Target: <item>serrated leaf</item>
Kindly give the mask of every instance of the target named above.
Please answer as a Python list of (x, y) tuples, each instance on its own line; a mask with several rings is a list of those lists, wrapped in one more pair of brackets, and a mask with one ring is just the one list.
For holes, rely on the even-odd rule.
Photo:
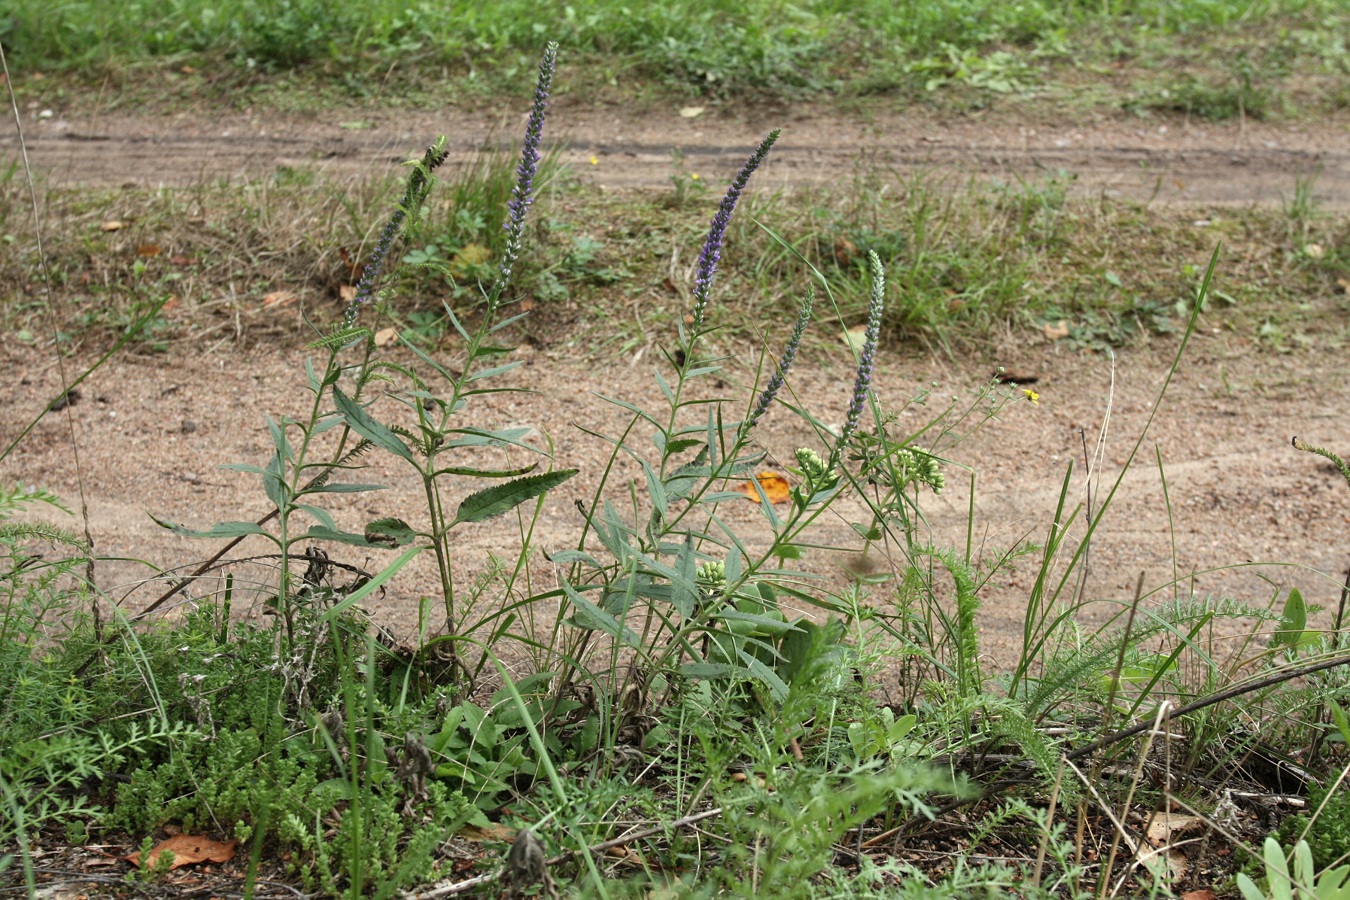
[(304, 493), (355, 493), (387, 489), (384, 485), (374, 484), (352, 483), (328, 483), (310, 489)]
[(185, 526), (168, 522), (152, 516), (152, 520), (162, 527), (170, 530), (179, 535), (196, 538), (233, 538), (257, 534), (265, 536), (275, 538), (261, 526), (253, 522), (235, 521), (220, 522), (206, 530), (189, 529)]
[(522, 503), (540, 496), (565, 482), (577, 473), (578, 469), (564, 469), (520, 478), (484, 489), (468, 496), (462, 501), (451, 524), (479, 522), (504, 514)]
[(365, 526), (364, 533), (365, 539), (372, 544), (394, 547), (407, 545), (417, 538), (417, 534), (408, 523), (401, 519), (393, 517), (387, 517), (372, 521)]
[(370, 416), (361, 405), (349, 397), (335, 386), (332, 391), (336, 407), (342, 416), (355, 431), (375, 445), (408, 461), (414, 461), (413, 453), (390, 429)]
[(459, 467), (455, 466), (438, 469), (433, 475), (438, 476), (445, 475), (469, 477), (490, 478), (512, 478), (528, 474), (538, 468), (538, 463), (533, 463), (528, 465), (510, 469), (495, 470), (472, 467)]
[(314, 525), (307, 530), (301, 538), (305, 540), (320, 540), (336, 542), (354, 546), (368, 547), (373, 545), (362, 535), (344, 531), (323, 525)]

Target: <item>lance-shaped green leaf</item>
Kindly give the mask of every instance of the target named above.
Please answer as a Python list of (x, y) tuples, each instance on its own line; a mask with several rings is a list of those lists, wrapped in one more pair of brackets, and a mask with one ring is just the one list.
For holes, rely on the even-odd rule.
[(346, 395), (338, 388), (334, 387), (332, 392), (337, 409), (353, 430), (377, 446), (411, 462), (414, 458), (412, 451), (387, 427), (370, 416), (360, 404)]
[(1280, 628), (1275, 634), (1275, 644), (1292, 648), (1298, 645), (1307, 625), (1307, 613), (1306, 604), (1301, 592), (1296, 588), (1292, 588), (1289, 592), (1280, 619)]
[(303, 540), (320, 540), (336, 542), (354, 546), (365, 547), (373, 546), (371, 542), (363, 535), (345, 531), (324, 525), (313, 525), (303, 535)]
[(639, 646), (640, 642), (638, 635), (609, 613), (588, 600), (564, 579), (561, 584), (569, 602), (577, 609), (572, 621), (578, 626), (588, 629), (601, 631), (633, 647)]
[(578, 469), (564, 469), (520, 478), (476, 492), (464, 498), (459, 507), (452, 525), (462, 523), (479, 522), (504, 514), (522, 503), (540, 496), (565, 482), (577, 473)]
[(319, 618), (319, 624), (325, 624), (341, 614), (352, 605), (361, 601), (378, 589), (421, 551), (427, 549), (426, 545), (416, 545), (409, 548), (370, 580), (336, 604), (326, 610)]
[(474, 467), (464, 467), (454, 466), (438, 469), (432, 474), (437, 477), (443, 475), (486, 478), (512, 478), (528, 474), (538, 468), (538, 463), (533, 463), (529, 465), (510, 469), (485, 469)]
[(364, 532), (365, 539), (371, 544), (390, 546), (403, 546), (409, 544), (417, 537), (417, 533), (408, 523), (401, 519), (393, 517), (387, 517), (372, 521), (365, 526)]
[(262, 535), (275, 541), (275, 537), (261, 526), (253, 522), (239, 521), (230, 521), (218, 523), (206, 530), (190, 529), (185, 526), (165, 521), (151, 515), (152, 520), (162, 527), (170, 530), (179, 535), (196, 538), (234, 538), (252, 535)]

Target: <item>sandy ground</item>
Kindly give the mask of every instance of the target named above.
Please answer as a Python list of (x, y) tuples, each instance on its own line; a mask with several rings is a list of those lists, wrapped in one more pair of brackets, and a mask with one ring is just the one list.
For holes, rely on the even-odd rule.
[[(1062, 171), (1075, 175), (1075, 194), (1202, 206), (1288, 202), (1297, 177), (1316, 176), (1314, 198), (1327, 209), (1350, 209), (1350, 115), (1290, 124), (1249, 121), (1233, 124), (1092, 114), (1049, 120), (1031, 120), (1012, 112), (953, 118), (929, 111), (871, 111), (865, 116), (839, 116), (817, 107), (758, 108), (747, 114), (713, 107), (694, 118), (682, 118), (678, 107), (635, 114), (622, 108), (595, 107), (562, 97), (551, 112), (549, 136), (563, 142), (562, 161), (587, 178), (615, 189), (669, 186), (673, 149), (681, 152), (688, 170), (722, 178), (734, 172), (765, 132), (780, 127), (784, 134), (755, 181), (760, 187), (836, 181), (863, 161), (890, 169), (899, 178), (936, 172), (983, 178), (1033, 178)], [(26, 140), (35, 168), (54, 184), (189, 186), (206, 179), (258, 177), (285, 167), (322, 170), (331, 176), (363, 176), (393, 168), (443, 133), (449, 136), (450, 167), (471, 158), (486, 144), (506, 143), (523, 131), (523, 119), (460, 111), (353, 110), (295, 117), (186, 109), (174, 115), (150, 116), (119, 112), (80, 116), (36, 108), (27, 111)], [(0, 137), (0, 159), (13, 155), (18, 140), (10, 130)]]
[[(1277, 356), (1203, 322), (1091, 547), (1083, 624), (1097, 626), (1129, 601), (1142, 571), (1148, 603), (1194, 592), (1267, 605), (1278, 592), (1298, 585), (1311, 602), (1335, 609), (1346, 567), (1347, 487), (1333, 468), (1289, 446), (1292, 435), (1345, 453), (1350, 450), (1349, 389), (1343, 354), (1330, 348)], [(775, 123), (712, 113), (684, 120), (675, 112), (639, 117), (564, 102), (555, 114), (569, 134), (568, 151), (584, 176), (620, 190), (664, 186), (669, 178), (671, 148), (707, 165), (710, 178), (732, 171), (764, 129), (783, 123), (784, 140), (760, 183), (820, 182), (846, 175), (860, 155), (882, 154), (900, 178), (917, 169), (947, 169), (976, 177), (1000, 177), (1061, 169), (1076, 175), (1075, 190), (1103, 196), (1200, 206), (1285, 202), (1298, 175), (1319, 169), (1316, 197), (1327, 209), (1350, 209), (1350, 165), (1346, 124), (1195, 126), (1146, 120), (1093, 121), (1053, 127), (1008, 119), (942, 121), (920, 113), (856, 122), (813, 114)], [(203, 528), (218, 520), (258, 518), (268, 510), (257, 478), (218, 469), (224, 463), (264, 464), (270, 450), (264, 417), (303, 412), (303, 367), (295, 351), (176, 346), (165, 356), (116, 358), (85, 384), (80, 403), (46, 418), (0, 466), (0, 481), (44, 485), (78, 507), (81, 494), (70, 446), (73, 431), (96, 552), (100, 589), (133, 613), (163, 590), (157, 574), (202, 560), (219, 546), (177, 537), (153, 524), (150, 514)], [(934, 384), (930, 412), (968, 394), (1000, 364), (1038, 378), (1039, 406), (1021, 402), (958, 446), (939, 448), (948, 460), (948, 491), (924, 498), (932, 541), (965, 549), (970, 470), (977, 473), (972, 555), (985, 560), (1025, 539), (1045, 539), (1067, 465), (1075, 464), (1069, 504), (1085, 501), (1084, 454), (1105, 433), (1092, 477), (1094, 507), (1110, 489), (1146, 425), (1176, 345), (1162, 338), (1110, 358), (1049, 342), (956, 363), (897, 348), (882, 351), (877, 386), (882, 403), (894, 407)], [(194, 184), (205, 178), (257, 176), (285, 165), (364, 174), (400, 160), (439, 131), (449, 131), (456, 153), (467, 155), (501, 129), (485, 118), (357, 114), (378, 127), (360, 132), (307, 120), (281, 121), (189, 111), (171, 118), (115, 114), (76, 120), (55, 112), (26, 135), (33, 164), (56, 184)], [(513, 383), (535, 392), (484, 398), (472, 411), (474, 424), (529, 426), (553, 439), (558, 464), (582, 470), (546, 506), (533, 541), (549, 551), (575, 546), (582, 522), (573, 501), (589, 502), (605, 463), (606, 446), (578, 427), (618, 435), (628, 415), (597, 397), (600, 392), (652, 409), (662, 402), (652, 375), (654, 354), (582, 365), (565, 343), (541, 351), (523, 345)], [(5, 444), (62, 388), (53, 357), (0, 336), (0, 362), (10, 374), (0, 424)], [(982, 589), (984, 649), (996, 667), (1015, 659), (1035, 565), (1027, 560), (996, 573)], [(349, 528), (384, 514), (417, 518), (417, 486), (391, 460), (375, 456), (359, 480), (389, 484), (388, 492), (334, 496), (335, 515)], [(842, 344), (836, 358), (805, 360), (792, 386), (803, 404), (827, 423), (841, 419), (852, 379)], [(377, 619), (405, 638), (417, 630), (419, 598), (434, 585), (428, 560), (417, 560), (370, 608)], [(509, 520), (459, 528), (453, 546), (458, 575), (471, 578), (489, 552), (509, 556), (519, 542)], [(765, 421), (760, 438), (772, 458), (786, 460), (812, 436), (782, 409)], [(840, 588), (859, 561), (851, 554), (817, 552), (804, 563), (827, 587)], [(816, 543), (848, 545), (862, 508), (847, 504), (821, 523)], [(728, 346), (727, 393), (737, 402), (756, 348)], [(746, 502), (727, 515), (749, 535), (766, 534), (754, 505)], [(344, 547), (333, 556), (374, 570), (388, 556)], [(267, 576), (266, 565), (238, 565), (240, 581)], [(633, 471), (624, 468), (610, 497), (622, 502)], [(535, 589), (551, 587), (553, 572), (543, 563)], [(13, 152), (15, 139), (0, 137), (0, 158)], [(917, 426), (925, 410), (912, 410), (900, 420)], [(1160, 455), (1169, 493), (1164, 498), (1156, 454)], [(884, 609), (885, 593), (876, 588), (870, 602)], [(266, 551), (245, 545), (234, 556)]]

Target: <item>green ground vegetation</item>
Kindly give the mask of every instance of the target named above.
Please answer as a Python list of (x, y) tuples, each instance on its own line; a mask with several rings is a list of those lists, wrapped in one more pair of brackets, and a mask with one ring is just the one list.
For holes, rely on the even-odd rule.
[[(868, 251), (879, 254), (898, 297), (885, 311), (886, 337), (948, 351), (978, 345), (994, 329), (1040, 341), (1047, 328), (1078, 346), (1103, 350), (1181, 331), (1202, 255), (1222, 241), (1222, 267), (1210, 300), (1210, 324), (1277, 350), (1345, 341), (1346, 282), (1350, 277), (1350, 222), (1311, 201), (1316, 179), (1295, 182), (1285, 208), (1237, 207), (1211, 212), (1071, 195), (1072, 179), (1053, 175), (1034, 182), (974, 182), (867, 167), (840, 188), (750, 193), (728, 237), (724, 328), (750, 337), (765, 321), (792, 319), (804, 258), (816, 265), (834, 293), (844, 328), (866, 319)], [(0, 312), (0, 322), (23, 342), (50, 341), (54, 309), (60, 340), (114, 340), (151, 308), (166, 304), (137, 334), (146, 351), (218, 339), (242, 326), (285, 342), (305, 338), (293, 313), (297, 302), (320, 321), (342, 306), (374, 241), (373, 212), (393, 202), (398, 188), (389, 181), (337, 182), (290, 170), (247, 184), (205, 184), (189, 189), (50, 190), (42, 205), (63, 227), (46, 235), (45, 258), (53, 289), (46, 292), (24, 186), (16, 171), (0, 188), (0, 237), (10, 249), (0, 261), (0, 278), (20, 288)], [(541, 179), (541, 196), (515, 290), (534, 307), (519, 327), (524, 338), (550, 345), (562, 342), (604, 358), (670, 334), (686, 308), (694, 259), (671, 267), (704, 226), (708, 196), (686, 172), (673, 169), (671, 189), (616, 196), (583, 185), (550, 156)], [(454, 335), (442, 302), (467, 315), (482, 303), (479, 284), (500, 258), (511, 171), (508, 153), (486, 149), (478, 161), (447, 177), (417, 222), (393, 249), (405, 266), (394, 274), (402, 301), (392, 314), (402, 335), (429, 348)]]
[[(515, 93), (545, 40), (558, 39), (571, 61), (562, 90), (634, 98), (676, 95), (721, 100), (900, 97), (967, 106), (983, 106), (1002, 95), (1055, 97), (1141, 109), (1173, 109), (1212, 119), (1324, 113), (1350, 104), (1350, 61), (1345, 44), (1350, 15), (1338, 0), (1149, 0), (1132, 3), (1090, 0), (1028, 0), (1002, 4), (983, 0), (748, 2), (664, 0), (638, 4), (609, 0), (567, 3), (503, 0), (494, 3), (312, 0), (183, 0), (154, 4), (131, 0), (8, 1), (0, 11), (0, 35), (21, 89), (48, 104), (85, 96), (102, 103), (171, 105), (188, 96), (216, 95), (224, 102), (284, 106), (372, 100), (384, 102), (481, 102), (504, 91)], [(34, 72), (48, 76), (42, 85), (31, 82)]]
[[(113, 842), (147, 851), (126, 872), (96, 876), (109, 894), (177, 891), (171, 858), (148, 853), (171, 831), (214, 839), (229, 890), (251, 896), (285, 881), (288, 894), (366, 899), (428, 887), (498, 897), (506, 884), (540, 896), (1051, 897), (1159, 896), (1208, 887), (1246, 897), (1343, 897), (1350, 692), (1343, 609), (1321, 630), (1298, 586), (1251, 598), (1192, 594), (1184, 576), (1121, 598), (1106, 625), (1079, 622), (1083, 566), (1126, 472), (1090, 504), (1075, 501), (1069, 472), (1043, 532), (994, 557), (932, 542), (923, 509), (964, 470), (954, 459), (964, 437), (1036, 396), (992, 378), (950, 398), (889, 396), (872, 378), (877, 345), (890, 333), (954, 347), (992, 323), (1072, 322), (1067, 339), (1108, 345), (1174, 331), (1156, 412), (1203, 316), (1259, 337), (1277, 315), (1289, 341), (1306, 328), (1338, 341), (1323, 291), (1345, 272), (1345, 224), (1316, 212), (1305, 186), (1282, 212), (1239, 212), (1202, 226), (1148, 206), (1071, 202), (1058, 181), (964, 192), (905, 183), (884, 210), (864, 185), (844, 199), (740, 192), (777, 135), (768, 136), (720, 203), (678, 178), (668, 197), (627, 200), (595, 230), (603, 198), (581, 189), (538, 147), (551, 50), (519, 165), (487, 158), (476, 177), (436, 179), (445, 145), (430, 147), (401, 189), (378, 182), (343, 192), (297, 175), (183, 192), (48, 194), (63, 223), (39, 264), (12, 178), (1, 207), (7, 282), (53, 286), (23, 290), (4, 315), (38, 343), (37, 312), (57, 313), (56, 343), (99, 335), (143, 343), (213, 340), (208, 319), (229, 279), (262, 302), (281, 288), (307, 292), (311, 330), (287, 341), (304, 413), (260, 422), (271, 448), (230, 468), (271, 510), (256, 521), (224, 508), (204, 531), (160, 523), (213, 549), (243, 537), (269, 545), (249, 560), (219, 557), (187, 575), (147, 569), (158, 598), (134, 618), (101, 588), (81, 537), (24, 514), (62, 501), (25, 484), (0, 491), (0, 860), (0, 878), (32, 895), (51, 878), (50, 855)], [(557, 488), (577, 473), (554, 465), (546, 438), (478, 419), (484, 395), (512, 391), (510, 343), (530, 337), (534, 316), (568, 322), (567, 338), (602, 353), (661, 324), (653, 376), (663, 399), (648, 409), (614, 398), (627, 423), (614, 433), (589, 432), (609, 454), (592, 494), (571, 507), (585, 524), (576, 546), (543, 549), (532, 537)], [(863, 326), (847, 349), (832, 332), (818, 347), (853, 353), (854, 386), (846, 409), (805, 410), (779, 393), (818, 323)], [(783, 322), (744, 397), (720, 379), (719, 332), (747, 326), (746, 292), (781, 306)], [(983, 591), (1011, 564), (1032, 572), (1011, 668), (990, 672), (981, 638)], [(417, 556), (435, 560), (439, 583), (421, 601), (417, 634), (389, 636), (361, 608)], [(376, 458), (417, 478), (426, 503), (354, 525), (335, 513), (334, 496), (372, 491)], [(783, 497), (771, 498), (756, 430), (766, 416), (798, 416), (809, 439), (793, 454)], [(811, 553), (870, 552), (890, 564), (832, 588), (800, 569)], [(501, 528), (499, 550), (466, 579), (454, 543), (462, 528)], [(665, 290), (664, 321), (630, 326), (596, 318), (631, 298)], [(822, 548), (816, 524), (846, 514), (856, 542)], [(1277, 833), (1276, 797), (1307, 794), (1306, 815)], [(1350, 469), (1333, 450), (1298, 443), (1308, 464)], [(665, 280), (672, 245), (693, 261), (685, 284)], [(757, 519), (726, 516), (746, 485), (757, 495)], [(1169, 846), (1198, 861), (1178, 877)], [(1122, 469), (1142, 463), (1140, 433)]]

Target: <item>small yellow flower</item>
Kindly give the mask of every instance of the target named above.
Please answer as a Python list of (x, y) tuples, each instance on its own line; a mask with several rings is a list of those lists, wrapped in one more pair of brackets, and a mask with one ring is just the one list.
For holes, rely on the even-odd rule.
[(1038, 405), (1039, 395), (1037, 392), (1031, 389), (1023, 389), (1023, 393), (1028, 401), (1029, 401), (1034, 405)]
[(692, 174), (690, 176), (691, 180), (695, 181), (699, 180), (700, 176), (696, 173), (691, 173)]
[(589, 160), (591, 165), (598, 165), (599, 160), (596, 156), (592, 155)]

